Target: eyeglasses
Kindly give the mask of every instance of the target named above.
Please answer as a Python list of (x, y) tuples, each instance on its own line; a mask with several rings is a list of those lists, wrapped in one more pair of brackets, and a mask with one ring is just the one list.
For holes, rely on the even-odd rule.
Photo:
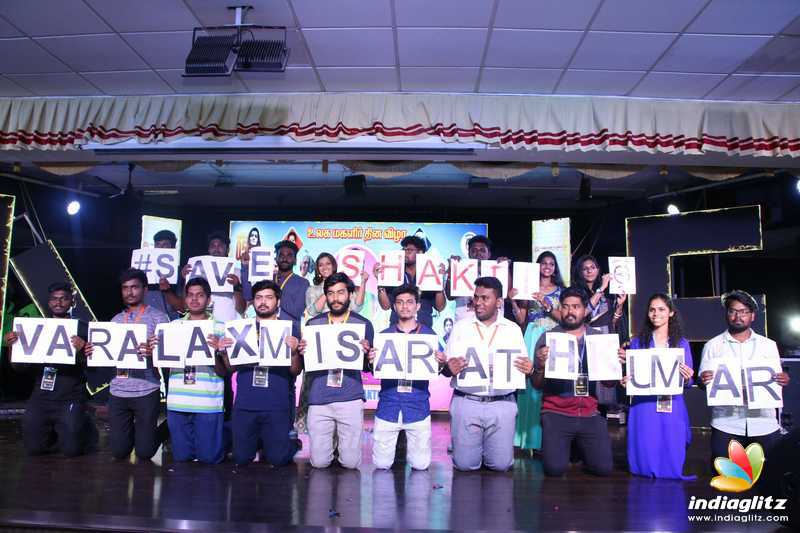
[(734, 309), (730, 308), (732, 309), (727, 309), (727, 315), (733, 317), (744, 317), (748, 315), (753, 312), (749, 309)]

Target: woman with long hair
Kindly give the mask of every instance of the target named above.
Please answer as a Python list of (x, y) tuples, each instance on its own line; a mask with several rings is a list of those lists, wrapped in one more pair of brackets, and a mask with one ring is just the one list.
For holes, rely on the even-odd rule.
[[(529, 356), (532, 357), (533, 349), (539, 337), (557, 325), (561, 317), (559, 298), (564, 285), (556, 257), (551, 251), (543, 251), (535, 261), (540, 264), (539, 291), (531, 295), (533, 301), (513, 300), (517, 293), (512, 287), (510, 294), (515, 319), (521, 327), (525, 328), (524, 337)], [(541, 448), (542, 434), (540, 415), (542, 391), (533, 387), (530, 380), (526, 380), (526, 390), (517, 394), (518, 414), (516, 420), (515, 446), (528, 450), (537, 450)]]
[(253, 248), (261, 246), (260, 232), (257, 227), (252, 227), (248, 234), (247, 247), (248, 251)]
[(596, 258), (591, 255), (583, 255), (575, 262), (572, 275), (572, 284), (584, 290), (589, 298), (589, 326), (605, 330), (606, 333), (619, 333), (620, 328), (624, 323), (622, 318), (627, 295), (619, 295), (615, 298), (607, 292), (611, 278), (611, 274), (603, 274)]
[[(627, 452), (630, 471), (634, 474), (647, 477), (674, 479), (692, 479), (682, 474), (687, 448), (691, 441), (691, 433), (687, 409), (682, 395), (669, 396), (633, 396), (629, 412)], [(631, 339), (630, 349), (665, 348), (683, 348), (684, 358), (679, 367), (680, 374), (687, 386), (691, 385), (691, 379), (694, 373), (690, 345), (683, 336), (681, 319), (673, 301), (666, 294), (656, 293), (648, 299), (647, 311), (637, 335)], [(625, 360), (625, 349), (621, 347), (619, 354), (621, 361)], [(625, 376), (621, 383), (625, 385), (629, 376)]]
[[(309, 287), (306, 293), (306, 311), (311, 318), (321, 313), (327, 312), (328, 308), (323, 287), (324, 281), (331, 275), (337, 272), (338, 265), (335, 258), (331, 253), (323, 252), (318, 255), (315, 265), (313, 282)], [(355, 312), (359, 312), (364, 304), (366, 289), (366, 283), (369, 277), (369, 273), (365, 271), (361, 273), (362, 282), (351, 299), (350, 309)]]

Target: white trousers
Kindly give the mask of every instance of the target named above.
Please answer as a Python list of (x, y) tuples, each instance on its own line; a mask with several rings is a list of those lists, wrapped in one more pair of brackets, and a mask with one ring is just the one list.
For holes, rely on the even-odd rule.
[(414, 470), (424, 470), (429, 467), (431, 460), (431, 420), (430, 415), (421, 421), (410, 423), (402, 423), (402, 413), (399, 413), (398, 422), (391, 422), (375, 417), (373, 433), (374, 440), (373, 453), (373, 464), (380, 469), (390, 469), (395, 459), (397, 438), (401, 430), (406, 431), (407, 453), (406, 460)]

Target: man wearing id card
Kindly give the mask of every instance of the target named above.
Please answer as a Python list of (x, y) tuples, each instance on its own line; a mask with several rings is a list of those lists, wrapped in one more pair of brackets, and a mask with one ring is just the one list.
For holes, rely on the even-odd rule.
[[(389, 469), (394, 463), (397, 439), (400, 431), (405, 431), (407, 440), (407, 461), (413, 470), (426, 470), (431, 463), (431, 431), (429, 382), (424, 380), (407, 380), (381, 379), (381, 388), (375, 418), (373, 434), (374, 441), (373, 454), (373, 462), (378, 469)], [(398, 318), (398, 322), (380, 333), (422, 334), (435, 335), (434, 331), (426, 325), (417, 322), (416, 315), (420, 308), (419, 291), (414, 285), (403, 285), (393, 291), (393, 309)], [(369, 363), (373, 365), (376, 355), (375, 347), (369, 350)], [(436, 357), (440, 365), (445, 362), (444, 354), (437, 349)]]
[[(155, 454), (160, 444), (156, 431), (160, 410), (160, 377), (157, 369), (153, 367), (151, 358), (153, 342), (149, 342), (139, 345), (139, 354), (147, 361), (147, 367), (143, 369), (118, 369), (110, 385), (109, 411), (110, 427), (110, 446), (113, 457), (119, 460), (126, 460), (134, 450), (139, 459), (150, 460)], [(169, 322), (168, 316), (161, 311), (144, 303), (144, 297), (147, 290), (147, 276), (142, 270), (130, 268), (122, 273), (119, 280), (122, 300), (126, 308), (112, 318), (111, 322), (147, 325), (148, 340), (153, 341), (156, 325)], [(85, 349), (88, 358), (95, 348), (88, 342)]]
[[(450, 408), (454, 466), (460, 470), (477, 470), (483, 465), (490, 469), (500, 471), (508, 470), (513, 465), (513, 446), (517, 409), (515, 389), (495, 389), (492, 385), (494, 367), (498, 366), (495, 340), (504, 339), (511, 345), (517, 346), (521, 355), (514, 359), (513, 364), (517, 371), (527, 374), (532, 370), (532, 363), (525, 353), (524, 341), (519, 326), (500, 315), (503, 308), (502, 283), (495, 277), (481, 277), (476, 279), (473, 300), (475, 316), (458, 321), (454, 326), (445, 349), (447, 364), (444, 375), (453, 376), (452, 385), (455, 389)], [(468, 386), (458, 380), (470, 373), (474, 375), (477, 367), (467, 360), (462, 349), (465, 345), (488, 353), (488, 368), (480, 368), (479, 373), (487, 380), (488, 386)]]
[[(80, 321), (78, 325), (78, 335), (71, 338), (71, 343), (76, 351), (76, 365), (11, 364), (14, 370), (20, 372), (31, 372), (34, 376), (34, 386), (29, 400), (26, 405), (23, 421), (23, 443), (27, 454), (36, 455), (58, 450), (66, 456), (76, 456), (87, 452), (90, 447), (97, 442), (98, 434), (93, 420), (87, 411), (87, 395), (85, 369), (86, 363), (83, 350), (87, 333), (87, 323)], [(69, 319), (74, 302), (73, 289), (69, 283), (57, 282), (48, 287), (48, 300), (49, 318)], [(18, 341), (17, 333), (13, 331), (6, 335), (5, 340), (9, 347)]]
[[(309, 391), (308, 396), (308, 431), (310, 442), (310, 462), (316, 468), (326, 468), (332, 463), (334, 456), (334, 434), (338, 435), (338, 461), (345, 468), (357, 468), (361, 462), (361, 441), (363, 429), (363, 412), (364, 392), (360, 370), (344, 370), (340, 368), (308, 372)], [(354, 284), (344, 272), (333, 274), (326, 279), (323, 286), (329, 311), (308, 319), (307, 326), (331, 324), (365, 324), (365, 334), (360, 344), (363, 352), (368, 352), (374, 336), (373, 326), (369, 320), (349, 309), (350, 297), (355, 290)], [(340, 350), (339, 345), (322, 346), (322, 350)], [(369, 371), (368, 360), (364, 357), (364, 370)], [(305, 358), (313, 355), (304, 353), (304, 344), (300, 349)]]
[[(227, 372), (225, 362), (217, 349), (218, 345), (217, 337), (209, 336), (206, 341), (215, 358), (215, 365), (188, 366), (170, 369), (167, 402), (167, 421), (171, 438), (173, 459), (180, 462), (197, 460), (204, 463), (215, 464), (224, 460), (223, 435), (224, 413), (224, 378)], [(208, 321), (210, 314), (207, 309), (211, 298), (211, 289), (208, 282), (202, 278), (193, 278), (188, 281), (184, 290), (184, 305), (187, 310), (186, 321)]]
[[(303, 368), (298, 349), (301, 345), (298, 328), (292, 323), (292, 334), (283, 340), (291, 351), (291, 366), (275, 366), (247, 365), (237, 366), (236, 380), (237, 390), (232, 415), (233, 449), (234, 460), (237, 465), (246, 465), (253, 461), (259, 448), (259, 440), (262, 447), (261, 460), (275, 466), (282, 466), (290, 463), (299, 448), (299, 440), (291, 438), (287, 429), (292, 422), (294, 402), (293, 383)], [(270, 280), (262, 280), (252, 285), (253, 305), (260, 331), (262, 322), (282, 319), (281, 303), (282, 291), (278, 284)], [(227, 337), (221, 341), (221, 347), (225, 348), (233, 344), (233, 339)], [(263, 339), (263, 335), (259, 335), (259, 344)], [(222, 356), (227, 360), (227, 355)]]
[[(567, 346), (577, 346), (578, 353), (553, 353), (547, 343), (547, 334), (540, 336), (535, 347), (535, 365), (531, 380), (534, 387), (543, 391), (542, 410), (542, 423), (543, 431), (542, 450), (544, 473), (549, 476), (562, 476), (569, 467), (570, 451), (573, 440), (577, 441), (585, 467), (590, 473), (602, 476), (609, 475), (613, 467), (611, 443), (608, 432), (606, 419), (598, 413), (595, 381), (588, 381), (588, 363), (586, 353), (585, 335), (598, 334), (603, 332), (587, 326), (588, 312), (588, 298), (585, 290), (571, 286), (560, 293), (561, 315), (560, 324), (550, 331), (557, 333), (566, 333), (575, 337), (578, 343)], [(576, 359), (578, 376), (575, 380), (545, 378), (545, 367), (548, 357), (568, 357)], [(609, 386), (614, 386), (615, 382), (601, 382)]]

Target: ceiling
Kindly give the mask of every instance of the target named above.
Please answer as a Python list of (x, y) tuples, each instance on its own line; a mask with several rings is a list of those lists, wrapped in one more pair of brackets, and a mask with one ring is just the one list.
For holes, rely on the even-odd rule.
[(0, 96), (53, 96), (325, 91), (430, 92), (603, 95), (718, 100), (800, 101), (800, 0), (248, 0), (254, 7), (245, 22), (287, 26), (290, 55), (286, 73), (240, 73), (227, 78), (181, 78), (194, 26), (230, 24), (233, 15), (224, 7), (231, 2), (207, 0), (2, 0), (0, 31)]

